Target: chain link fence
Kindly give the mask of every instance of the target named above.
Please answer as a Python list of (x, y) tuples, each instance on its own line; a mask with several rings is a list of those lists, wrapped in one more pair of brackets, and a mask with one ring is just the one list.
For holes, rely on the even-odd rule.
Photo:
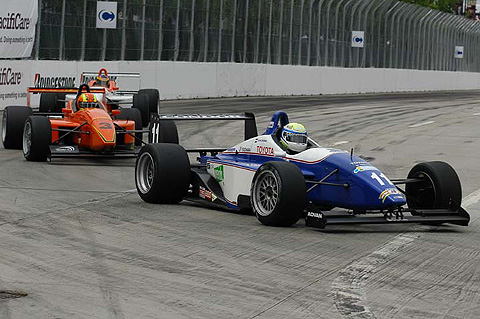
[[(390, 68), (479, 72), (480, 68), (480, 55), (474, 54), (480, 50), (480, 23), (457, 16), (394, 0), (117, 0), (117, 29), (96, 29), (96, 0), (39, 0), (39, 26), (33, 55), (37, 59), (76, 60), (146, 60), (257, 63), (366, 68)], [(364, 48), (352, 47), (352, 31), (364, 31)], [(463, 47), (463, 53), (456, 52), (459, 47)]]

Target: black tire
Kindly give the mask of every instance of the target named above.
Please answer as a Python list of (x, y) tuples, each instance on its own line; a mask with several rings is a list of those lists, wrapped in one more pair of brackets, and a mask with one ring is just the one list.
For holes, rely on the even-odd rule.
[[(118, 119), (129, 120), (133, 120), (135, 123), (135, 130), (142, 130), (142, 123), (140, 111), (137, 109), (132, 108), (128, 109), (120, 109), (121, 113), (114, 118)], [(135, 145), (140, 146), (142, 145), (143, 135), (144, 134), (139, 132), (134, 134), (137, 138), (135, 140)]]
[(2, 120), (2, 142), (5, 149), (22, 149), (22, 139), (24, 124), (27, 119), (32, 113), (32, 108), (25, 106), (7, 106), (4, 110)]
[(149, 107), (149, 99), (148, 95), (144, 94), (135, 94), (133, 97), (133, 104), (132, 108), (134, 108), (139, 110), (141, 115), (142, 126), (144, 127), (148, 126), (150, 118)]
[(145, 94), (148, 96), (149, 100), (149, 112), (152, 113), (158, 114), (159, 112), (158, 108), (160, 95), (158, 90), (156, 89), (142, 89), (138, 91), (138, 94)]
[(66, 98), (66, 94), (64, 93), (57, 93), (56, 96), (57, 101), (56, 102), (56, 108), (55, 108), (54, 112), (58, 113), (62, 113), (62, 109), (65, 108), (66, 103), (64, 102)]
[(180, 202), (187, 194), (190, 183), (190, 164), (188, 156), (185, 150), (181, 146), (173, 144), (155, 143), (144, 146), (137, 157), (135, 169), (135, 181), (138, 194), (145, 202), (152, 203), (157, 203), (172, 204)]
[(260, 167), (255, 174), (253, 180), (250, 193), (251, 205), (259, 221), (263, 224), (269, 226), (290, 226), (296, 223), (302, 215), (306, 204), (306, 184), (301, 170), (294, 164), (287, 162), (267, 162)]
[(460, 206), (462, 198), (461, 184), (457, 174), (453, 168), (447, 163), (439, 161), (435, 161), (416, 164), (408, 173), (408, 178), (420, 178), (425, 180), (424, 182), (410, 183), (406, 184), (407, 203), (409, 208), (427, 209), (444, 208), (448, 208), (451, 200)]
[(55, 107), (57, 100), (56, 93), (42, 93), (40, 96), (39, 112), (44, 113), (51, 113)]
[(63, 108), (65, 107), (65, 102), (63, 102), (65, 99), (65, 93), (42, 93), (40, 97), (39, 112), (44, 113), (61, 113)]
[(172, 120), (163, 120), (158, 122), (158, 130), (155, 135), (159, 134), (154, 139), (154, 135), (151, 127), (149, 134), (149, 142), (160, 143), (164, 143), (179, 144), (179, 140), (178, 131), (175, 122)]
[(24, 157), (29, 161), (46, 161), (50, 154), (50, 150), (49, 146), (51, 142), (51, 126), (49, 118), (41, 116), (30, 116), (25, 123), (24, 127), (23, 138), (23, 149)]

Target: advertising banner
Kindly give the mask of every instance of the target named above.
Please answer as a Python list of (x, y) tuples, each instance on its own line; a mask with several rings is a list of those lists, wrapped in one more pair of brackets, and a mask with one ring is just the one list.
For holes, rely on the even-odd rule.
[(6, 0), (1, 2), (2, 8), (0, 12), (0, 58), (17, 58), (30, 57), (31, 55), (35, 37), (35, 31), (38, 15), (38, 0)]
[(27, 88), (31, 81), (31, 61), (14, 61), (0, 60), (0, 110), (2, 110), (9, 105), (25, 105), (27, 101), (26, 96)]

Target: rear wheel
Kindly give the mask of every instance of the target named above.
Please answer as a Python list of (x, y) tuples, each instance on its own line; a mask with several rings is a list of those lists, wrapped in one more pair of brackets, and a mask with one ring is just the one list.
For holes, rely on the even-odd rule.
[[(129, 120), (133, 120), (135, 123), (135, 130), (142, 130), (142, 123), (140, 111), (137, 109), (131, 108), (129, 108), (125, 109), (120, 109), (121, 113), (114, 118), (118, 119)], [(135, 145), (140, 146), (142, 145), (143, 135), (143, 133), (139, 132), (135, 134), (136, 138), (135, 141)]]
[(175, 122), (171, 120), (161, 120), (152, 127), (150, 128), (149, 137), (149, 143), (166, 143), (179, 144), (179, 140), (178, 131)]
[(42, 93), (40, 97), (39, 112), (44, 113), (61, 113), (62, 109), (65, 105), (65, 93)]
[(159, 91), (156, 89), (142, 89), (138, 91), (138, 94), (145, 94), (148, 96), (149, 102), (149, 112), (152, 113), (158, 114), (158, 110), (159, 96), (160, 98)]
[(289, 226), (295, 224), (301, 216), (306, 203), (306, 185), (303, 175), (298, 167), (294, 164), (286, 162), (267, 162), (258, 169), (253, 179), (251, 190), (251, 205), (259, 221), (263, 224), (269, 226)]
[(25, 106), (7, 106), (4, 110), (2, 120), (2, 141), (4, 148), (9, 149), (22, 149), (22, 136), (23, 132), (24, 124), (27, 119), (32, 113), (32, 108)]
[(23, 133), (23, 149), (24, 157), (29, 161), (46, 161), (50, 154), (50, 150), (49, 146), (51, 142), (51, 126), (50, 121), (47, 117), (37, 116), (30, 116), (25, 123)]
[(186, 151), (180, 145), (159, 143), (157, 144), (150, 144), (143, 147), (140, 152), (136, 162), (135, 171), (135, 179), (137, 191), (140, 197), (145, 201), (151, 203), (179, 203), (187, 194), (190, 182), (190, 164)]
[(141, 115), (141, 123), (143, 127), (144, 127), (148, 126), (150, 118), (149, 105), (149, 99), (148, 95), (144, 94), (137, 94), (133, 96), (133, 104), (132, 108), (138, 109)]
[(462, 193), (460, 181), (454, 169), (447, 163), (439, 161), (420, 163), (411, 168), (407, 178), (415, 178), (423, 180), (420, 182), (410, 183), (406, 184), (407, 203), (410, 208), (423, 208), (427, 209), (442, 208), (448, 208), (451, 200), (460, 206), (462, 198)]

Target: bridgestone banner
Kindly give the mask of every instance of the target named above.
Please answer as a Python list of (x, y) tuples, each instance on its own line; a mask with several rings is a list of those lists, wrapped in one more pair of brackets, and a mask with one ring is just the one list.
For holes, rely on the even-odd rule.
[(0, 58), (17, 58), (30, 57), (31, 55), (35, 37), (35, 31), (38, 15), (38, 0), (2, 0), (0, 4), (1, 5), (0, 16)]

